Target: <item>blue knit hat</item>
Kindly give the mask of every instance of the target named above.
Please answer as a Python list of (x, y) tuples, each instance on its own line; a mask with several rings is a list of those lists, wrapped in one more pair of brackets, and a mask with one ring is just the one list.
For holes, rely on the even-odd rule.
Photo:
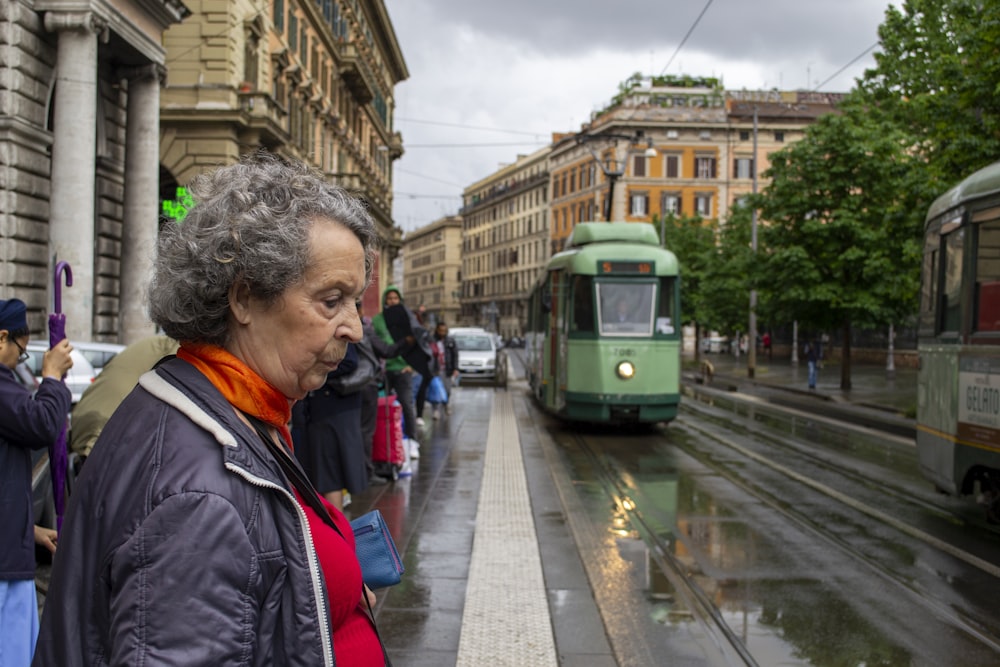
[(6, 300), (0, 300), (0, 329), (5, 329), (11, 332), (26, 330), (28, 326), (26, 318), (26, 304), (18, 298)]

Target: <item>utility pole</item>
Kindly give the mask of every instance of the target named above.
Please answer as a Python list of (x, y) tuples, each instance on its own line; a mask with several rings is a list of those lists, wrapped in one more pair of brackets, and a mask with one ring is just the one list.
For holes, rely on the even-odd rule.
[[(748, 378), (755, 378), (757, 329), (756, 314), (757, 292), (753, 287), (750, 293), (749, 336), (747, 368)], [(758, 166), (757, 162), (758, 142), (758, 106), (755, 100), (753, 114), (753, 130), (752, 175), (752, 193), (756, 196), (758, 188)], [(752, 251), (756, 256), (757, 248), (757, 209), (754, 205), (751, 210), (751, 243)]]

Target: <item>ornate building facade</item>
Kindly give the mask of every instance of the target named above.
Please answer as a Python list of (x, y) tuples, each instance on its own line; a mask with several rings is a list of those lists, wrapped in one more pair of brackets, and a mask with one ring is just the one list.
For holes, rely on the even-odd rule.
[(392, 221), (392, 162), (403, 155), (402, 136), (393, 128), (394, 86), (409, 76), (393, 27), (382, 0), (192, 0), (193, 16), (165, 34), (171, 78), (162, 95), (161, 183), (163, 200), (174, 200), (176, 191), (201, 171), (237, 160), (241, 154), (261, 148), (304, 160), (365, 200), (376, 221), (383, 248), (372, 287), (365, 296), (366, 312), (378, 312), (380, 288), (389, 282), (392, 261), (400, 247), (401, 233)]
[(188, 17), (190, 10), (181, 0), (6, 0), (0, 4), (0, 205), (0, 290), (3, 298), (19, 297), (27, 303), (32, 336), (39, 337), (46, 332), (45, 315), (53, 310), (54, 269), (59, 262), (69, 263), (73, 284), (62, 292), (61, 309), (67, 319), (67, 334), (74, 339), (129, 340), (145, 329), (140, 292), (131, 288), (141, 283), (157, 228), (159, 157), (158, 107), (167, 58), (162, 42), (164, 30)]
[(506, 338), (523, 335), (528, 297), (536, 279), (549, 256), (550, 229), (549, 224), (550, 183), (549, 172), (549, 146), (528, 155), (518, 156), (516, 161), (463, 190), (463, 206), (461, 323), (482, 326)]

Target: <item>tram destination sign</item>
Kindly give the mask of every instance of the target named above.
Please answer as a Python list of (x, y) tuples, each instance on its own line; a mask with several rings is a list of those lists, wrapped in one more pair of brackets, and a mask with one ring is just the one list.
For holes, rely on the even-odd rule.
[(963, 356), (959, 359), (958, 406), (958, 420), (957, 436), (961, 441), (994, 447), (1000, 447), (1000, 357), (983, 357)]
[(651, 261), (604, 260), (598, 262), (598, 271), (600, 275), (613, 275), (617, 274), (642, 275), (651, 275), (655, 274), (655, 262)]

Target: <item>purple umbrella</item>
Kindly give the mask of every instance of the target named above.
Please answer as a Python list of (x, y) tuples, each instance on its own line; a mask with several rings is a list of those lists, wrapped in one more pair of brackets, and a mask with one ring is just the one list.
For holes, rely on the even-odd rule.
[[(68, 457), (66, 443), (66, 424), (64, 421), (60, 434), (50, 447), (49, 456), (55, 508), (57, 517), (57, 531), (61, 531), (62, 522), (65, 509), (65, 489), (68, 464)], [(48, 320), (50, 349), (66, 338), (65, 331), (65, 316), (61, 311), (61, 274), (65, 272), (67, 286), (72, 286), (72, 271), (70, 266), (66, 261), (61, 261), (56, 264), (54, 272), (54, 312), (50, 314)]]

